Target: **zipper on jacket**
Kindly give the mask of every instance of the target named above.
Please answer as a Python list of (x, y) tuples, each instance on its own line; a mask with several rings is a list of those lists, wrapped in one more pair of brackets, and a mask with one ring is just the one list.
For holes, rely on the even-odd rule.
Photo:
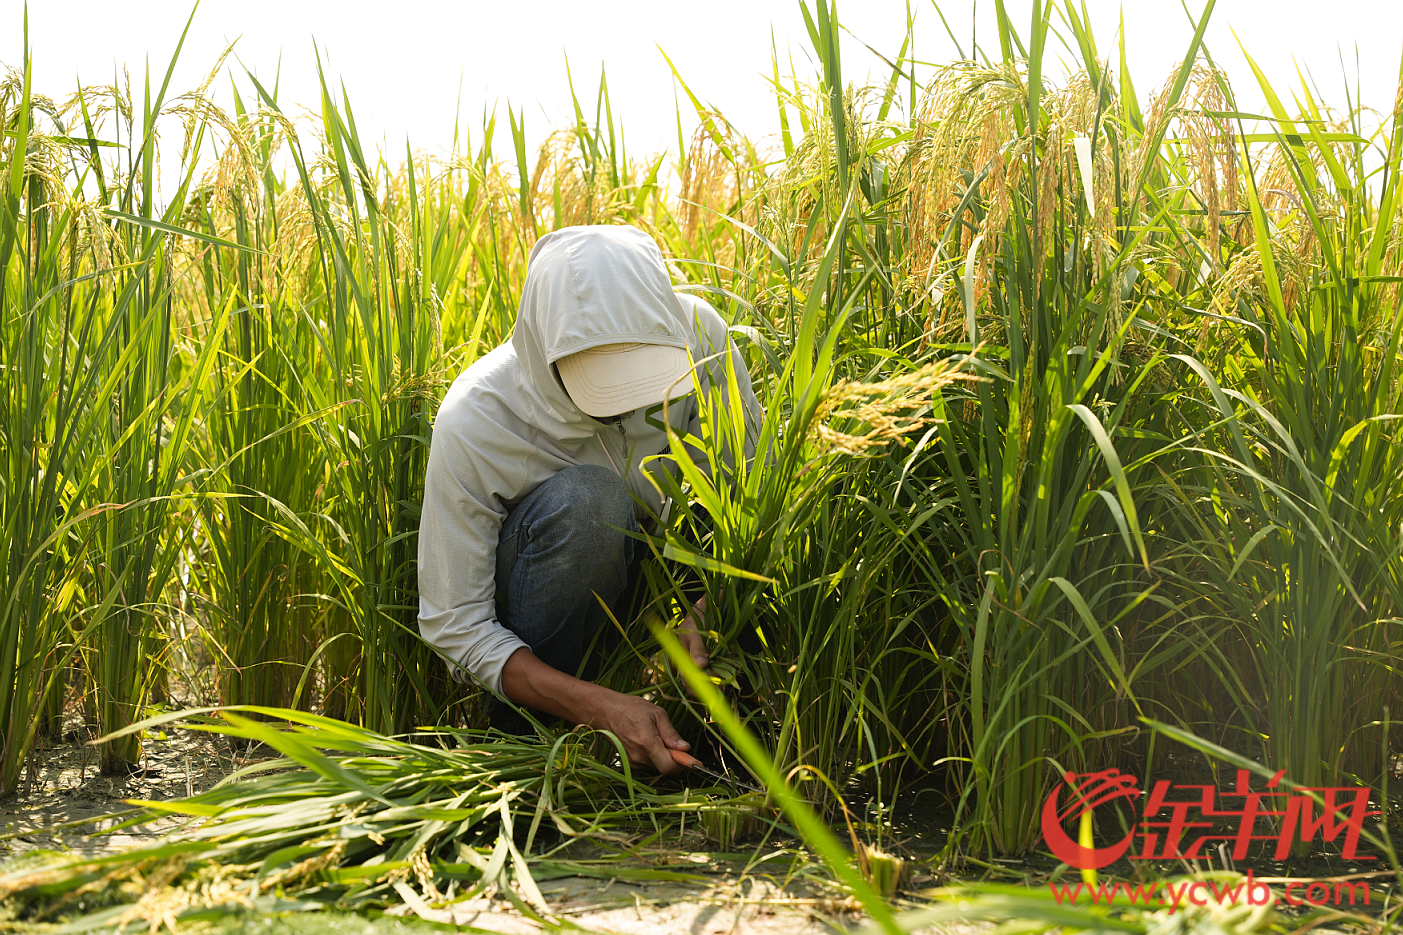
[[(627, 462), (627, 431), (622, 417), (615, 421), (595, 420), (602, 422), (603, 426), (617, 428), (621, 437), (621, 457)], [(611, 452), (607, 442), (601, 433), (601, 429), (596, 429), (596, 436), (615, 471), (627, 485), (626, 472), (620, 469)]]
[[(599, 440), (604, 451), (615, 471), (627, 485), (626, 473), (620, 469), (618, 463), (614, 458), (608, 444), (607, 440), (603, 438), (602, 430), (596, 430), (596, 438)], [(625, 435), (621, 453), (621, 458), (627, 450), (626, 436), (626, 432), (620, 424), (619, 428), (622, 437)]]

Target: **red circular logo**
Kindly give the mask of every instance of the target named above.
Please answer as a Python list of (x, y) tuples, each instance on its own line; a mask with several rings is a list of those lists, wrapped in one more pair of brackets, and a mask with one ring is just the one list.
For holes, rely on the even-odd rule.
[(1041, 825), (1045, 842), (1054, 855), (1070, 866), (1082, 869), (1100, 869), (1121, 857), (1129, 847), (1134, 837), (1133, 829), (1120, 843), (1103, 848), (1083, 847), (1066, 833), (1062, 823), (1072, 818), (1078, 818), (1095, 807), (1117, 799), (1138, 797), (1141, 793), (1136, 777), (1122, 774), (1115, 768), (1098, 772), (1079, 774), (1068, 772), (1063, 777), (1071, 787), (1070, 801), (1059, 809), (1058, 801), (1063, 788), (1060, 784), (1047, 798), (1042, 810)]

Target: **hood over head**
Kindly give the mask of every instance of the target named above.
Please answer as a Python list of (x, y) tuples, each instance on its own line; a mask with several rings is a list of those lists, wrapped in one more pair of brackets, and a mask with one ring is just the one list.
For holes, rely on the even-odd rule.
[(539, 239), (531, 252), (515, 329), (511, 341), (522, 371), (523, 389), (542, 418), (562, 427), (574, 427), (581, 436), (593, 433), (596, 424), (571, 400), (552, 366), (561, 358), (602, 345), (626, 343), (654, 344), (687, 349), (690, 343), (681, 304), (673, 289), (660, 251), (651, 237), (636, 227), (619, 225), (574, 226), (549, 233)]

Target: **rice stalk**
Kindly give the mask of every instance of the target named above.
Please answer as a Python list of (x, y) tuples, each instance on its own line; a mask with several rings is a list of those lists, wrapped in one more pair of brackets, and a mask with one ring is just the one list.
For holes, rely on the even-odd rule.
[[(183, 825), (155, 842), (102, 858), (62, 858), (10, 871), (0, 879), (0, 895), (28, 922), (68, 920), (74, 926), (120, 925), (140, 921), (158, 926), (250, 909), (386, 908), (406, 902), (428, 919), (450, 916), (455, 906), (483, 895), (504, 899), (535, 920), (551, 917), (535, 879), (564, 874), (644, 880), (694, 880), (694, 874), (618, 865), (617, 860), (574, 861), (564, 848), (581, 837), (626, 850), (642, 836), (679, 835), (711, 807), (705, 790), (661, 794), (628, 772), (592, 758), (588, 733), (556, 735), (545, 743), (512, 741), (470, 732), (422, 732), (405, 741), (323, 717), (285, 709), (239, 706), (186, 726), (272, 747), (282, 756), (243, 768), (209, 791), (182, 800), (136, 803), (147, 809), (123, 827), (167, 816), (187, 816)], [(142, 722), (134, 731), (200, 713), (188, 712)]]

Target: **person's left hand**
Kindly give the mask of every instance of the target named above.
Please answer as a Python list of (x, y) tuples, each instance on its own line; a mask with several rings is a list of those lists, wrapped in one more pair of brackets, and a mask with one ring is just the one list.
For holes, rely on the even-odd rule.
[(704, 638), (699, 631), (698, 623), (705, 623), (706, 598), (704, 594), (688, 612), (679, 626), (676, 634), (680, 643), (697, 667), (705, 669), (709, 664), (709, 656)]

